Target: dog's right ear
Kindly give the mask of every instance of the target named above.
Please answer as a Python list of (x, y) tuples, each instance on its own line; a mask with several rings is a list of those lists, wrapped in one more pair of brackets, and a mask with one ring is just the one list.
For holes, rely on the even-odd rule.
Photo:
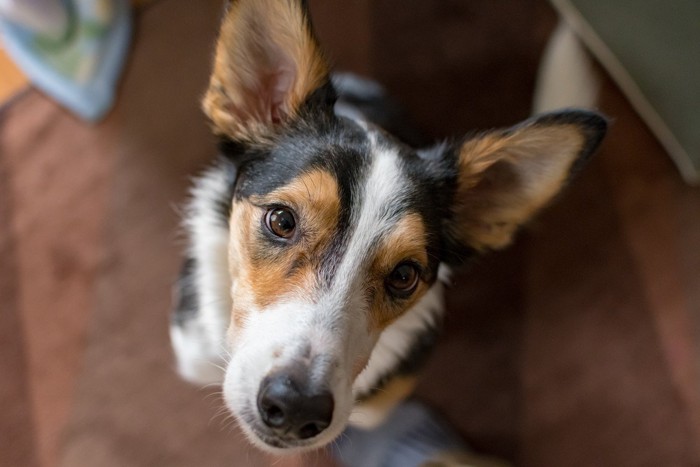
[(203, 101), (203, 108), (213, 124), (215, 133), (239, 141), (254, 140), (273, 132), (276, 126), (284, 123), (295, 116), (308, 97), (316, 90), (329, 81), (329, 69), (313, 33), (304, 0), (234, 0), (230, 4), (222, 24), (216, 50), (214, 67), (209, 86)]

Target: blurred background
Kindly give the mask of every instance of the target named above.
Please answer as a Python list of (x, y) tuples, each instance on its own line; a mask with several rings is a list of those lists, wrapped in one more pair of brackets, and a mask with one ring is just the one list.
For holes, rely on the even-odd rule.
[[(652, 26), (667, 13), (692, 4), (683, 0), (655, 4), (659, 12), (648, 24), (569, 2), (538, 0), (310, 0), (311, 10), (322, 43), (338, 67), (377, 78), (407, 109), (418, 125), (435, 138), (512, 124), (531, 114), (535, 88), (540, 84), (539, 102), (548, 98), (541, 84), (557, 78), (556, 67), (543, 66), (543, 57), (557, 57), (551, 36), (563, 17), (594, 58), (581, 73), (590, 74), (591, 103), (612, 118), (613, 124), (602, 149), (569, 190), (505, 251), (491, 255), (458, 276), (449, 295), (445, 333), (419, 387), (417, 396), (445, 414), (475, 449), (526, 466), (700, 466), (700, 189), (686, 182), (696, 181), (694, 133), (683, 127), (698, 119), (697, 86), (677, 86), (678, 66), (699, 63), (697, 49), (682, 49), (690, 35), (668, 36), (676, 57), (654, 47)], [(30, 68), (18, 69), (9, 17), (4, 16), (4, 46), (0, 46), (0, 466), (203, 466), (332, 465), (323, 453), (279, 461), (250, 448), (225, 414), (216, 388), (197, 389), (177, 379), (166, 331), (173, 285), (183, 249), (177, 206), (184, 201), (190, 177), (211, 161), (216, 149), (198, 102), (205, 88), (222, 5), (220, 0), (147, 0), (124, 3), (123, 61), (100, 83), (115, 82), (113, 97), (102, 102), (105, 114), (72, 113), (48, 97)], [(669, 61), (653, 68), (626, 53), (636, 50), (658, 65), (654, 52)], [(606, 32), (618, 26), (630, 36), (620, 42)], [(677, 111), (668, 115), (668, 104), (678, 101)]]

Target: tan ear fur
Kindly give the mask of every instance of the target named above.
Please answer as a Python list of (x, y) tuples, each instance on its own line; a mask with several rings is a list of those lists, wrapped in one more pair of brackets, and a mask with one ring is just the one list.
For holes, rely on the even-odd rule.
[(451, 226), (452, 233), (461, 243), (477, 250), (497, 249), (507, 246), (511, 241), (518, 227), (527, 221), (553, 198), (565, 184), (574, 163), (583, 151), (588, 141), (583, 128), (576, 124), (560, 124), (552, 123), (523, 126), (513, 131), (487, 134), (464, 143), (459, 152), (459, 176), (454, 210), (456, 222)]
[(215, 132), (236, 139), (253, 139), (269, 132), (273, 126), (293, 116), (308, 96), (328, 80), (329, 70), (312, 31), (301, 2), (290, 0), (239, 0), (232, 2), (223, 21), (216, 48), (214, 68), (208, 89), (202, 103), (204, 111), (212, 121)]

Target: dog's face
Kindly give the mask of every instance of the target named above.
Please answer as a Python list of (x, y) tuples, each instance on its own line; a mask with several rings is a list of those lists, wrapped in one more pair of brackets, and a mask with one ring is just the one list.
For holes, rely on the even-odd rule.
[(515, 230), (558, 192), (575, 164), (593, 151), (603, 133), (604, 121), (592, 114), (574, 112), (549, 115), (511, 129), (421, 151), (406, 146), (372, 125), (335, 116), (332, 109), (335, 93), (302, 6), (289, 0), (240, 0), (231, 4), (219, 38), (214, 73), (203, 105), (217, 132), (225, 139), (224, 152), (237, 163), (238, 172), (230, 216), (229, 263), (232, 282), (232, 306), (229, 334), (231, 356), (223, 389), (226, 402), (252, 440), (267, 450), (292, 450), (322, 446), (343, 432), (354, 403), (352, 384), (364, 368), (381, 333), (421, 299), (436, 280), (439, 263), (461, 261), (468, 253), (503, 247), (509, 243)]
[[(381, 331), (420, 299), (436, 280), (440, 243), (439, 195), (440, 178), (430, 172), (434, 163), (376, 131), (350, 121), (319, 116), (311, 130), (303, 126), (286, 130), (270, 147), (260, 148), (253, 158), (241, 166), (231, 214), (230, 258), (233, 302), (231, 334), (233, 353), (224, 391), (232, 408), (255, 434), (270, 445), (282, 447), (314, 445), (333, 439), (344, 427), (353, 404), (352, 383), (365, 366)], [(309, 397), (317, 407), (299, 407), (299, 419), (290, 421), (293, 426), (280, 422), (282, 429), (275, 432), (275, 418), (298, 398)]]

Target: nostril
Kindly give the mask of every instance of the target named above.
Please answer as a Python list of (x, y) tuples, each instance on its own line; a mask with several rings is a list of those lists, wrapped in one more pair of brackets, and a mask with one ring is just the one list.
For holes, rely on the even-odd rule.
[(317, 436), (331, 424), (334, 410), (334, 399), (330, 392), (325, 391), (308, 398), (305, 402), (304, 415), (297, 420), (297, 436), (301, 439), (307, 439)]
[(334, 408), (334, 400), (332, 394), (329, 392), (325, 391), (308, 399), (310, 408), (309, 414), (312, 418), (308, 422), (312, 421), (321, 426), (321, 431), (331, 424)]
[(306, 439), (314, 437), (318, 435), (325, 427), (321, 428), (315, 423), (308, 423), (300, 428), (299, 433), (299, 437), (302, 439)]
[(268, 426), (275, 427), (280, 427), (284, 425), (285, 421), (285, 417), (284, 413), (282, 409), (275, 405), (272, 405), (263, 409), (263, 420)]
[(260, 387), (257, 401), (259, 413), (263, 422), (270, 428), (282, 430), (287, 430), (293, 423), (294, 414), (297, 410), (301, 395), (297, 389), (297, 385), (292, 381), (288, 375), (283, 374), (279, 374), (265, 379)]

